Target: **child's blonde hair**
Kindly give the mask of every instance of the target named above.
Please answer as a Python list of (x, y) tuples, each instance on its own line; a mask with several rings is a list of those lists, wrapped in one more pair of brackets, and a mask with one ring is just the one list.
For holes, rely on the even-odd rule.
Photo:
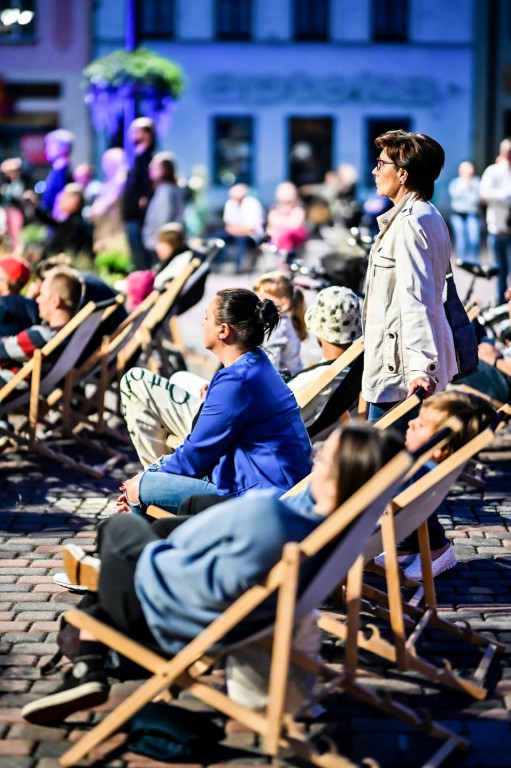
[(280, 299), (287, 299), (290, 306), (289, 313), (293, 326), (300, 341), (304, 341), (308, 337), (308, 333), (305, 321), (305, 310), (306, 308), (304, 294), (299, 288), (295, 287), (289, 278), (278, 271), (272, 271), (262, 275), (253, 287), (254, 293), (262, 290), (271, 297), (278, 301)]
[(453, 389), (434, 394), (423, 402), (422, 408), (429, 408), (437, 430), (442, 428), (451, 417), (457, 417), (463, 426), (461, 430), (453, 432), (444, 454), (444, 458), (453, 453), (473, 438), (495, 420), (496, 410), (486, 398), (460, 390)]

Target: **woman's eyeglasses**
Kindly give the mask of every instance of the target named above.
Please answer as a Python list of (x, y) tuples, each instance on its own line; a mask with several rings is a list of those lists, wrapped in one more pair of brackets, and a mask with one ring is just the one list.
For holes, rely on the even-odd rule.
[(394, 161), (386, 161), (380, 158), (376, 158), (376, 167), (377, 171), (380, 171), (383, 165), (388, 164), (393, 164), (394, 166)]

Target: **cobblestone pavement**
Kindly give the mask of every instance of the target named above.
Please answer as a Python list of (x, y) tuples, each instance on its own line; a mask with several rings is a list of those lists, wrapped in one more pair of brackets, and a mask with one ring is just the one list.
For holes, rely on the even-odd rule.
[[(98, 522), (114, 513), (114, 502), (120, 481), (139, 469), (134, 456), (104, 479), (96, 480), (23, 452), (0, 453), (0, 768), (57, 768), (57, 757), (88, 727), (133, 689), (134, 683), (115, 683), (108, 703), (91, 713), (78, 713), (56, 728), (33, 726), (23, 721), (19, 713), (24, 704), (56, 688), (61, 674), (41, 678), (39, 668), (56, 649), (55, 638), (60, 614), (79, 599), (53, 582), (53, 574), (61, 568), (62, 545), (74, 541), (92, 549)], [(511, 704), (511, 535), (511, 433), (506, 430), (481, 458), (485, 468), (486, 490), (459, 485), (450, 494), (442, 519), (455, 546), (459, 566), (436, 579), (441, 615), (469, 620), (474, 629), (483, 630), (498, 639), (506, 649), (491, 665), (486, 699), (478, 701), (409, 673), (400, 673), (368, 654), (361, 654), (360, 665), (368, 681), (377, 688), (387, 687), (409, 706), (428, 709), (434, 718), (471, 741), (470, 752), (452, 757), (444, 764), (456, 768), (510, 768), (511, 738), (509, 715)], [(357, 762), (370, 755), (385, 768), (415, 768), (424, 764), (438, 743), (345, 696), (331, 696), (321, 719), (343, 752)], [(204, 764), (215, 767), (266, 764), (253, 735), (228, 723), (225, 741), (211, 752)], [(163, 764), (122, 751), (122, 735), (117, 735), (107, 746), (120, 746), (106, 757), (106, 747), (94, 753), (95, 765), (119, 768), (157, 768)], [(428, 639), (427, 658), (448, 656), (456, 668), (469, 668), (480, 659), (463, 644), (433, 636)], [(200, 349), (200, 322), (209, 296), (227, 282), (215, 274), (209, 293), (191, 312), (186, 326), (195, 328), (195, 348)], [(342, 649), (325, 638), (325, 654), (332, 663), (342, 662)], [(276, 765), (301, 765), (298, 761), (283, 754)], [(184, 704), (191, 707), (194, 701), (184, 696)]]
[[(52, 577), (61, 567), (62, 545), (73, 540), (92, 548), (98, 522), (114, 512), (114, 501), (120, 480), (138, 469), (134, 461), (101, 480), (94, 480), (49, 462), (42, 463), (24, 453), (4, 453), (0, 458), (0, 650), (2, 674), (0, 685), (0, 763), (3, 768), (57, 768), (57, 759), (69, 743), (132, 688), (134, 683), (115, 683), (110, 701), (94, 713), (79, 713), (57, 728), (32, 726), (21, 719), (20, 708), (30, 700), (54, 689), (60, 675), (40, 678), (39, 668), (55, 649), (55, 635), (60, 613), (79, 599), (54, 583)], [(401, 674), (364, 653), (360, 665), (379, 688), (384, 683), (406, 703), (415, 707), (427, 707), (435, 718), (472, 741), (469, 753), (451, 758), (447, 765), (469, 768), (509, 768), (511, 740), (509, 710), (511, 703), (511, 667), (508, 656), (511, 645), (511, 519), (510, 478), (511, 434), (504, 434), (483, 457), (487, 487), (483, 491), (459, 485), (450, 494), (443, 520), (454, 543), (459, 565), (437, 579), (438, 595), (442, 615), (469, 620), (473, 628), (487, 631), (505, 645), (505, 653), (492, 662), (488, 695), (482, 702), (433, 684), (411, 673)], [(342, 750), (357, 761), (370, 754), (384, 766), (421, 766), (435, 746), (433, 739), (421, 736), (383, 715), (344, 696), (332, 696), (322, 717)], [(226, 740), (212, 752), (207, 765), (265, 764), (252, 735), (229, 725)], [(433, 654), (453, 657), (455, 666), (465, 667), (475, 660), (460, 643), (432, 640), (428, 650)], [(140, 768), (160, 765), (148, 759), (123, 753), (122, 749), (108, 758), (96, 752), (96, 765)], [(325, 650), (332, 662), (342, 661), (342, 650), (326, 641)], [(280, 764), (299, 765), (295, 760), (284, 761)], [(118, 735), (109, 747), (123, 739)]]

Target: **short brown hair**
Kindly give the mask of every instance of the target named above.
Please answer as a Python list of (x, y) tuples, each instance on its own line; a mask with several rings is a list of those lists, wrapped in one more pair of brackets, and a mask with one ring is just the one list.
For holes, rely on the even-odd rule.
[(33, 272), (35, 280), (43, 280), (49, 272), (57, 267), (70, 266), (72, 265), (72, 257), (65, 253), (61, 253), (54, 256), (49, 257), (38, 262), (35, 267)]
[(375, 146), (380, 150), (385, 149), (390, 160), (398, 167), (407, 171), (408, 175), (406, 183), (407, 188), (416, 193), (422, 200), (431, 200), (434, 192), (434, 183), (440, 174), (445, 160), (445, 153), (441, 145), (430, 137), (423, 134), (408, 132), (400, 129), (386, 132), (375, 139)]
[(78, 310), (82, 297), (84, 289), (84, 283), (83, 279), (78, 271), (72, 268), (65, 266), (57, 267), (47, 272), (44, 279), (50, 281), (52, 289), (59, 295), (62, 300), (65, 309), (69, 310), (73, 315)]
[(172, 222), (162, 226), (157, 230), (156, 235), (157, 242), (161, 242), (166, 243), (171, 246), (173, 250), (175, 250), (183, 245), (185, 240), (185, 229), (182, 223)]
[(437, 430), (441, 429), (451, 417), (458, 418), (462, 426), (460, 430), (456, 430), (452, 433), (444, 453), (444, 457), (450, 455), (476, 436), (496, 419), (496, 410), (487, 398), (457, 389), (453, 389), (434, 394), (425, 400), (421, 408), (430, 408), (434, 413), (433, 418)]

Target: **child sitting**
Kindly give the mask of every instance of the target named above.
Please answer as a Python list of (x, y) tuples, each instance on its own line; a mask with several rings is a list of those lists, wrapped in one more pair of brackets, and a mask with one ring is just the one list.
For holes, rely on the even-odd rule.
[(283, 375), (286, 380), (300, 371), (303, 367), (300, 354), (302, 341), (306, 339), (308, 334), (305, 322), (305, 302), (303, 292), (294, 286), (289, 278), (277, 271), (273, 271), (262, 275), (254, 286), (253, 290), (261, 300), (268, 299), (272, 300), (276, 305), (280, 315), (280, 321), (279, 325), (263, 348), (276, 368)]
[(171, 222), (160, 227), (157, 231), (155, 249), (159, 262), (150, 270), (138, 270), (130, 273), (122, 287), (127, 297), (129, 308), (133, 309), (145, 299), (153, 289), (161, 290), (178, 275), (194, 256), (193, 252), (189, 249), (185, 239), (185, 228), (181, 223)]
[[(436, 450), (432, 460), (437, 463), (441, 462), (477, 435), (495, 419), (496, 412), (492, 405), (484, 398), (458, 390), (450, 390), (435, 394), (425, 400), (417, 417), (409, 422), (405, 440), (406, 448), (411, 451), (417, 450), (446, 425), (450, 418), (455, 417), (462, 423), (462, 429), (454, 432), (446, 445)], [(435, 511), (428, 520), (428, 529), (432, 560), (433, 577), (456, 566), (456, 561), (454, 549), (445, 534), (445, 531)], [(422, 574), (417, 531), (398, 543), (398, 560), (407, 578), (422, 581)], [(382, 554), (375, 558), (375, 564), (384, 565), (386, 555)]]

